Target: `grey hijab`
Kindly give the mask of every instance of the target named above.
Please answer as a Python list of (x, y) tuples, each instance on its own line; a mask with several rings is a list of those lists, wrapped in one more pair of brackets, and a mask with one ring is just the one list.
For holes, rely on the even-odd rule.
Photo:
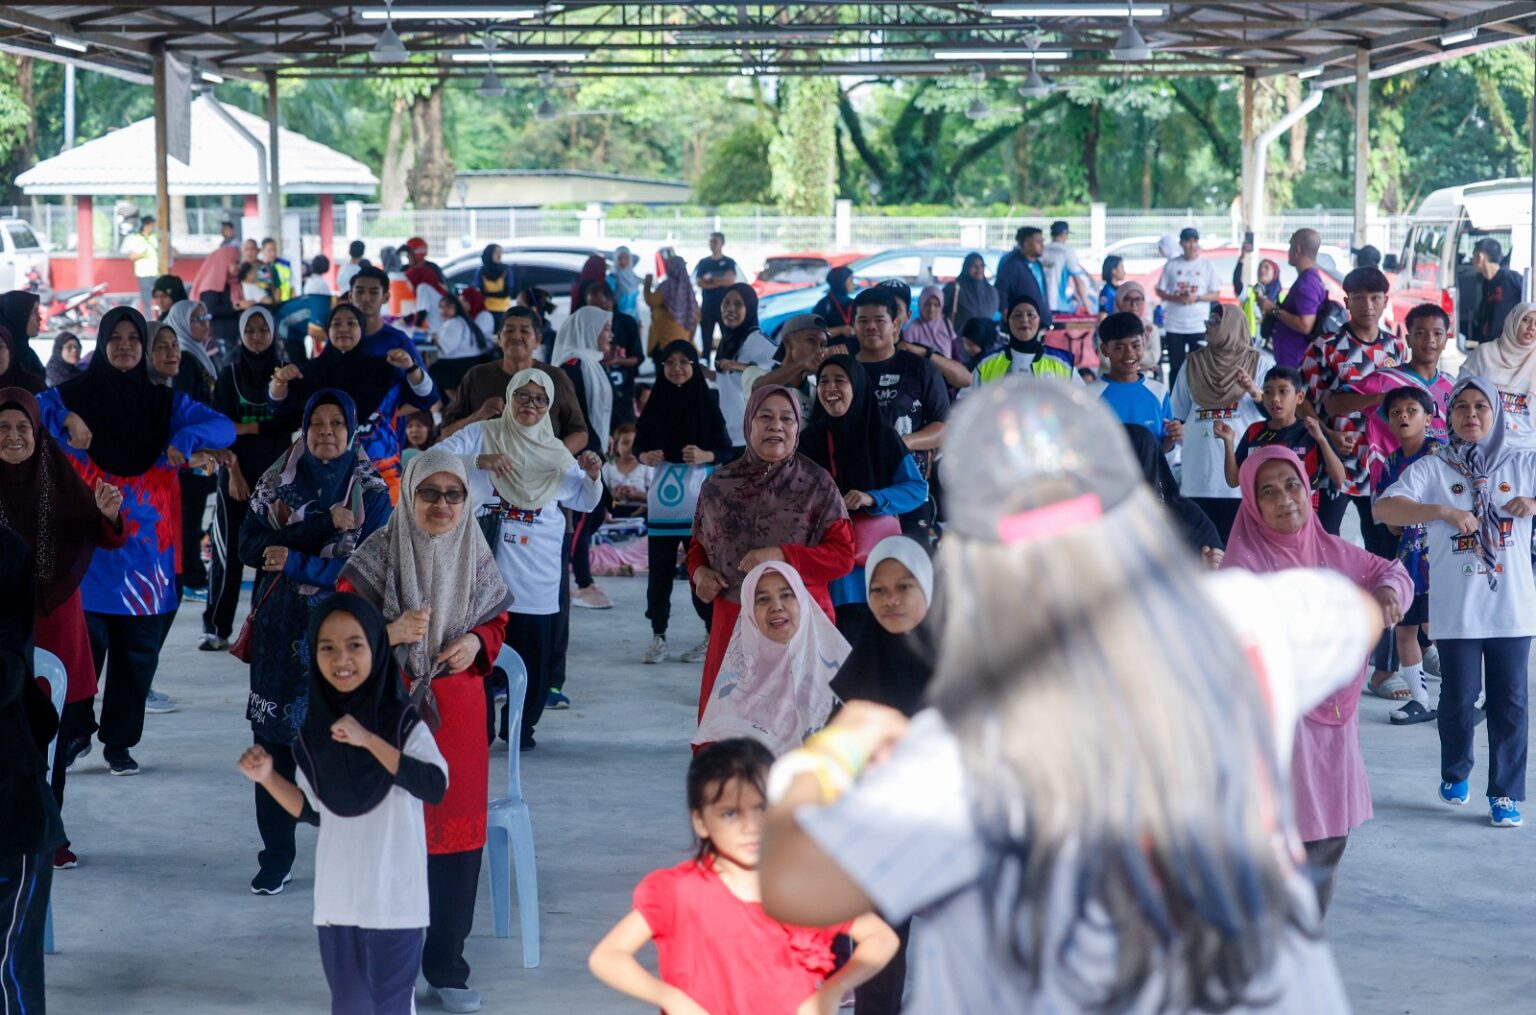
[(209, 379), (216, 378), (218, 371), (206, 347), (191, 335), (191, 319), (195, 310), (200, 308), (207, 314), (206, 307), (198, 300), (184, 300), (174, 304), (166, 314), (163, 323), (170, 326), (176, 333), (179, 345), (184, 356), (189, 356), (196, 361)]

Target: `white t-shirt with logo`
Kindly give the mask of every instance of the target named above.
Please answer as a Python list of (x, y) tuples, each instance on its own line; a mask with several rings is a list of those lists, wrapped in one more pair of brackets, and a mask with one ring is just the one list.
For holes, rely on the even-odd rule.
[[(1498, 589), (1489, 588), (1487, 564), (1478, 557), (1476, 535), (1463, 536), (1448, 522), (1435, 521), (1425, 524), (1429, 569), (1430, 636), (1434, 638), (1474, 639), (1536, 636), (1536, 595), (1531, 568), (1532, 518), (1505, 518), (1502, 550), (1495, 568)], [(1474, 502), (1469, 480), (1436, 456), (1427, 456), (1410, 465), (1380, 497), (1403, 497), (1423, 505), (1442, 505), (1470, 511)], [(1490, 476), (1492, 501), (1500, 508), (1515, 496), (1536, 496), (1536, 453), (1516, 453), (1508, 459)]]
[[(1241, 490), (1227, 485), (1225, 475), (1225, 443), (1213, 433), (1215, 423), (1224, 422), (1234, 430), (1234, 447), (1248, 427), (1267, 418), (1259, 404), (1246, 395), (1230, 405), (1215, 407), (1202, 407), (1195, 405), (1188, 383), (1188, 370), (1180, 372), (1170, 397), (1173, 416), (1183, 421), (1181, 491), (1185, 497), (1241, 498)], [(1275, 365), (1273, 357), (1262, 352), (1253, 376), (1260, 379)]]
[[(1220, 282), (1212, 262), (1202, 258), (1188, 260), (1181, 256), (1169, 259), (1155, 288), (1161, 292), (1198, 295), (1219, 290)], [(1163, 302), (1164, 332), (1180, 334), (1204, 334), (1209, 316), (1209, 303), (1181, 304)]]

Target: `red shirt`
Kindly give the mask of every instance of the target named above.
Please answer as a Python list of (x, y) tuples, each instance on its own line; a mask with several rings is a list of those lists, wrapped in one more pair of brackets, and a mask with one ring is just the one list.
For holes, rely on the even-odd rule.
[(799, 928), (768, 918), (760, 904), (740, 901), (711, 868), (690, 860), (675, 867), (655, 871), (643, 878), (634, 891), (634, 909), (645, 918), (658, 950), (660, 980), (680, 989), (712, 1015), (792, 1015), (834, 971), (833, 938), (848, 931), (851, 922), (832, 928)]

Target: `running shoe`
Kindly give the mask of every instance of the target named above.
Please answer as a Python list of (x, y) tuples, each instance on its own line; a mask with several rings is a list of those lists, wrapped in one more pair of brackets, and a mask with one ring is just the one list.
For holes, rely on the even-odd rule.
[(667, 643), (664, 635), (654, 634), (648, 648), (642, 656), (642, 664), (656, 664), (666, 660), (667, 656)]
[(109, 768), (110, 774), (114, 776), (131, 776), (139, 774), (140, 766), (132, 757), (127, 749), (104, 746), (103, 757)]
[(1519, 827), (1522, 823), (1522, 817), (1518, 807), (1517, 802), (1508, 797), (1501, 797), (1495, 798), (1489, 797), (1491, 824), (1495, 827)]
[(92, 741), (88, 736), (75, 738), (67, 742), (64, 746), (65, 753), (64, 757), (65, 769), (70, 770), (78, 759), (90, 753), (92, 749)]
[(1440, 654), (1437, 646), (1431, 644), (1423, 653), (1423, 658), (1422, 662), (1425, 673), (1438, 679), (1441, 675), (1441, 669)]
[(1460, 806), (1466, 804), (1469, 798), (1469, 785), (1467, 780), (1463, 780), (1456, 783), (1441, 782), (1438, 792), (1441, 800), (1446, 803)]
[(53, 862), (53, 868), (57, 870), (72, 869), (77, 867), (79, 858), (66, 846), (60, 846), (55, 851)]
[(251, 894), (262, 895), (276, 895), (282, 893), (287, 883), (292, 880), (291, 873), (284, 871), (269, 870), (264, 868), (252, 880), (250, 886)]
[(464, 987), (462, 988), (434, 988), (439, 997), (445, 1011), (457, 1015), (461, 1013), (473, 1013), (481, 1010), (482, 1004), (479, 992), (472, 988)]
[(145, 704), (145, 712), (153, 714), (164, 714), (177, 712), (179, 707), (168, 696), (150, 689)]
[(681, 661), (688, 663), (698, 663), (705, 660), (708, 650), (709, 642), (707, 636), (705, 639), (684, 653), (681, 657)]
[(210, 633), (204, 633), (198, 647), (199, 651), (212, 652), (220, 652), (227, 651), (231, 643), (226, 639)]
[(545, 708), (551, 710), (559, 710), (568, 709), (571, 704), (571, 700), (568, 696), (564, 695), (562, 690), (557, 688), (552, 688), (548, 693)]
[(205, 587), (200, 588), (190, 587), (183, 587), (183, 596), (185, 599), (197, 602), (206, 602), (208, 599), (208, 589)]
[(584, 588), (578, 588), (572, 595), (572, 606), (587, 609), (611, 609), (613, 604), (609, 597), (595, 584)]

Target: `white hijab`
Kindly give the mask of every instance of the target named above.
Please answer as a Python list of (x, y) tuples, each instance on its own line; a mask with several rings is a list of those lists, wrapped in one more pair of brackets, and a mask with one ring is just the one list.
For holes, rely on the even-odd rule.
[(865, 564), (865, 584), (867, 597), (870, 583), (879, 564), (887, 560), (895, 560), (907, 569), (920, 586), (926, 603), (933, 603), (933, 567), (931, 558), (915, 540), (902, 534), (883, 538), (869, 554)]
[(604, 356), (597, 346), (597, 336), (612, 319), (612, 313), (592, 306), (583, 306), (570, 315), (561, 325), (557, 333), (551, 357), (551, 365), (559, 367), (574, 359), (579, 361), (585, 389), (589, 426), (602, 444), (611, 436), (611, 423), (613, 394), (611, 381), (603, 364)]
[[(193, 337), (191, 331), (191, 318), (196, 309), (201, 308), (206, 315), (207, 311), (200, 300), (180, 300), (170, 308), (165, 317), (163, 323), (171, 327), (177, 336), (179, 345), (183, 355), (195, 360), (209, 378), (216, 378), (218, 372), (205, 345)], [(274, 342), (278, 338), (274, 331)]]
[[(783, 562), (767, 562), (753, 569), (743, 580), (740, 613), (710, 698), (693, 741), (695, 745), (746, 736), (762, 741), (776, 756), (800, 746), (804, 739), (824, 726), (836, 701), (830, 685), (850, 651), (849, 644), (810, 595), (796, 569)], [(769, 570), (778, 573), (789, 583), (799, 606), (799, 625), (787, 645), (774, 642), (756, 627), (754, 601), (757, 584)]]
[(1522, 346), (1516, 340), (1519, 325), (1526, 315), (1536, 312), (1536, 302), (1521, 302), (1514, 307), (1507, 317), (1500, 337), (1494, 342), (1480, 345), (1469, 354), (1458, 375), (1458, 381), (1474, 376), (1486, 378), (1501, 391), (1513, 394), (1536, 394), (1536, 345)]
[(566, 447), (555, 435), (548, 411), (535, 426), (526, 427), (516, 422), (514, 393), (530, 382), (538, 382), (553, 408), (554, 384), (550, 377), (537, 367), (531, 367), (517, 372), (510, 381), (505, 393), (505, 409), (499, 418), (481, 423), (483, 444), (488, 453), (506, 454), (515, 464), (514, 475), (506, 478), (493, 474), (492, 483), (497, 492), (510, 506), (535, 510), (541, 509), (558, 497), (566, 475), (577, 462)]

